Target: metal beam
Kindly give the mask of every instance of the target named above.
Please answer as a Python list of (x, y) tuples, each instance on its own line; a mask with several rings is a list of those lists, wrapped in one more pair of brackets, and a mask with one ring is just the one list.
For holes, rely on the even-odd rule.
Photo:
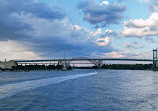
[(151, 59), (133, 59), (119, 58), (84, 58), (86, 59), (80, 58), (82, 59), (79, 58), (77, 59), (45, 59), (41, 60), (43, 59), (39, 60), (13, 60), (16, 62), (22, 62), (20, 63), (25, 62), (25, 63), (28, 62), (40, 62), (55, 61), (65, 61), (63, 60), (68, 61), (88, 61), (95, 60), (110, 61), (140, 61), (144, 62), (142, 61), (147, 62), (153, 62), (153, 60)]

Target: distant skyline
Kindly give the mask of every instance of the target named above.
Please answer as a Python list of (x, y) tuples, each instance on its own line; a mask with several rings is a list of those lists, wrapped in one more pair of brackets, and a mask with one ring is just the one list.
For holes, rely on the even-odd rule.
[(6, 60), (15, 59), (21, 59), (38, 56), (42, 54), (48, 53), (54, 50), (64, 48), (78, 50), (78, 51), (95, 56), (121, 57), (125, 57), (139, 54), (140, 53), (146, 52), (158, 47), (158, 0), (0, 0), (0, 60), (8, 59)]

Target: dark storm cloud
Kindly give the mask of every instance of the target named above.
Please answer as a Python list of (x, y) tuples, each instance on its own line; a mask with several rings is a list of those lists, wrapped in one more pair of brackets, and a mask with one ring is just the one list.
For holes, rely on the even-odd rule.
[(28, 37), (30, 37), (30, 34), (32, 30), (32, 26), (23, 22), (18, 18), (15, 16), (13, 15), (16, 14), (24, 13), (28, 14), (28, 13), (33, 15), (34, 16), (45, 19), (53, 20), (58, 19), (63, 19), (65, 16), (65, 14), (60, 12), (59, 10), (55, 9), (49, 9), (51, 8), (46, 5), (47, 4), (35, 2), (32, 0), (0, 0), (0, 40), (5, 40), (9, 39), (13, 40), (18, 39), (25, 39)]
[(100, 25), (101, 26), (105, 26), (107, 24), (118, 24), (123, 17), (123, 13), (126, 9), (126, 6), (125, 5), (111, 4), (107, 5), (103, 4), (97, 4), (95, 0), (90, 0), (92, 1), (87, 1), (81, 2), (78, 6), (79, 9), (82, 9), (82, 11), (84, 14), (84, 20), (85, 20), (97, 26), (98, 26), (99, 23)]
[(89, 55), (95, 52), (98, 52), (100, 54), (103, 52), (111, 52), (109, 51), (113, 50), (111, 46), (101, 47), (100, 48), (97, 44), (96, 45), (92, 39), (88, 39), (90, 36), (89, 32), (85, 31), (84, 29), (82, 30), (70, 30), (72, 29), (67, 27), (69, 26), (65, 26), (65, 27), (60, 24), (58, 27), (58, 25), (54, 25), (59, 28), (57, 29), (63, 32), (63, 34), (59, 33), (61, 34), (54, 35), (53, 33), (58, 32), (55, 28), (53, 31), (50, 30), (52, 34), (50, 34), (50, 36), (45, 35), (45, 37), (41, 38), (43, 37), (37, 36), (41, 39), (36, 38), (32, 39), (33, 44), (37, 43), (39, 43), (34, 46), (36, 47), (33, 47), (34, 50), (39, 52), (41, 51), (45, 53), (46, 53), (53, 49), (58, 49), (60, 50), (64, 48), (71, 50), (76, 50), (81, 53), (83, 53)]
[(51, 8), (46, 4), (42, 2), (36, 2), (33, 0), (7, 0), (3, 1), (5, 0), (0, 0), (1, 5), (0, 9), (1, 7), (1, 12), (4, 12), (4, 10), (6, 10), (5, 12), (11, 13), (15, 12), (18, 13), (22, 12), (22, 11), (24, 12), (33, 14), (35, 16), (42, 18), (54, 20), (52, 19), (63, 19), (65, 16), (65, 14), (60, 12), (60, 8), (58, 11), (58, 8)]
[[(64, 39), (59, 38), (61, 37), (57, 37), (54, 39), (48, 39), (50, 40), (44, 39), (37, 39), (33, 41), (40, 44), (36, 44), (36, 46), (34, 47), (35, 53), (36, 51), (39, 52), (43, 51), (41, 52), (46, 53), (53, 51), (54, 49), (56, 50), (60, 50), (64, 51), (62, 49), (66, 48), (66, 50), (68, 50), (77, 51), (75, 55), (75, 57), (78, 53), (78, 56), (93, 55), (94, 52), (98, 52), (97, 56), (98, 55), (101, 56), (102, 54), (100, 53), (105, 52), (111, 52), (113, 50), (111, 46), (104, 47), (100, 47), (92, 42), (93, 41), (89, 42), (88, 41), (83, 43), (83, 41), (82, 43), (79, 39), (75, 40), (78, 42), (69, 41)], [(95, 54), (94, 56), (96, 56)]]

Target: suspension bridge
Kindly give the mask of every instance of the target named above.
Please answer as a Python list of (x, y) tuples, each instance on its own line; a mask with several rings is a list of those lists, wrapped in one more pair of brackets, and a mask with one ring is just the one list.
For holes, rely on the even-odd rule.
[(48, 62), (61, 63), (66, 69), (67, 65), (73, 64), (92, 64), (98, 67), (99, 68), (103, 65), (104, 61), (127, 61), (131, 62), (133, 61), (137, 63), (138, 62), (146, 62), (153, 63), (153, 66), (156, 67), (157, 65), (157, 49), (143, 53), (139, 54), (134, 54), (127, 57), (110, 57), (112, 56), (108, 54), (103, 56), (97, 56), (81, 53), (78, 51), (66, 49), (64, 47), (64, 49), (53, 51), (53, 52), (38, 56), (30, 58), (22, 59), (13, 60), (17, 63), (23, 65), (23, 64), (27, 65), (32, 64), (48, 64)]

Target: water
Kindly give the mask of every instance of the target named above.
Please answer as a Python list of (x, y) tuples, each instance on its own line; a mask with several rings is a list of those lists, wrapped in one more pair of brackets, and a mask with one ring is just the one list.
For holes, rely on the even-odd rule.
[[(24, 72), (4, 72), (0, 73), (0, 111), (158, 111), (158, 72), (150, 71), (140, 71), (122, 70), (73, 70), (71, 71), (58, 71)], [(93, 73), (96, 71), (97, 73)]]

